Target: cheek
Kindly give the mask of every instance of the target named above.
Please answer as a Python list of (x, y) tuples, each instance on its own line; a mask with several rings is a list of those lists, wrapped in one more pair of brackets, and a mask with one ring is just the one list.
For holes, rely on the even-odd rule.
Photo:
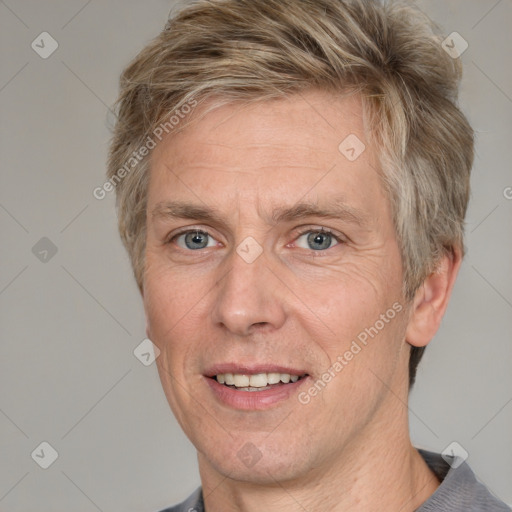
[(386, 278), (384, 275), (393, 276), (393, 271), (376, 262), (370, 266), (366, 257), (365, 265), (360, 265), (358, 261), (348, 261), (342, 266), (332, 270), (320, 279), (297, 279), (293, 287), (298, 297), (302, 298), (302, 314), (297, 314), (298, 318), (310, 318), (310, 326), (307, 330), (320, 329), (326, 332), (328, 336), (317, 336), (317, 343), (322, 344), (325, 350), (339, 350), (341, 346), (348, 344), (363, 330), (373, 325), (400, 297), (400, 281), (394, 277)]
[(168, 264), (148, 253), (146, 260), (146, 269), (144, 277), (144, 294), (143, 298), (148, 334), (152, 340), (162, 350), (165, 340), (174, 338), (189, 322), (189, 317), (194, 315), (194, 305), (199, 303), (204, 293), (199, 281), (195, 281), (184, 273), (170, 269)]

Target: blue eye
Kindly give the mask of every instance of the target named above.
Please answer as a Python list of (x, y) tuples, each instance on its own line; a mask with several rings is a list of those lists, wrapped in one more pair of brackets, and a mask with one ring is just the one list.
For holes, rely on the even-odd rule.
[(307, 247), (301, 246), (303, 248), (318, 251), (322, 251), (328, 249), (332, 247), (332, 242), (335, 242), (334, 246), (340, 242), (338, 238), (334, 234), (327, 231), (321, 230), (313, 231), (315, 230), (310, 230), (302, 233), (297, 239), (297, 241), (306, 236), (306, 241)]
[[(197, 250), (215, 246), (215, 240), (207, 233), (203, 231), (199, 230), (190, 230), (179, 234), (175, 236), (172, 240), (176, 240), (178, 246), (184, 249)], [(185, 245), (179, 243), (182, 238)]]

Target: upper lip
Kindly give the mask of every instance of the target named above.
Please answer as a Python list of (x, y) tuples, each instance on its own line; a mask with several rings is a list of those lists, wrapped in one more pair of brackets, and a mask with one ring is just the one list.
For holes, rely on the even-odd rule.
[(219, 363), (221, 364), (216, 364), (208, 368), (203, 374), (208, 377), (213, 377), (217, 375), (229, 373), (234, 374), (242, 374), (249, 375), (265, 373), (278, 373), (302, 376), (308, 373), (303, 368), (297, 367), (282, 366), (273, 364), (266, 364), (264, 363), (258, 364)]

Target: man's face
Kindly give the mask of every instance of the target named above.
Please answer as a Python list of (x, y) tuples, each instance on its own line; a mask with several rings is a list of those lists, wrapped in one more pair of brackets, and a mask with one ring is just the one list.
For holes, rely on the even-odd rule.
[[(406, 308), (402, 296), (402, 267), (389, 204), (381, 185), (374, 149), (367, 144), (359, 97), (336, 98), (324, 93), (310, 93), (246, 107), (231, 105), (218, 108), (159, 145), (153, 152), (148, 196), (146, 266), (143, 296), (147, 319), (147, 334), (162, 352), (157, 361), (164, 392), (180, 424), (198, 450), (201, 465), (238, 480), (266, 482), (298, 477), (319, 467), (326, 468), (403, 421), (404, 406), (389, 389), (399, 393), (407, 389)], [(324, 216), (314, 210), (331, 212)]]

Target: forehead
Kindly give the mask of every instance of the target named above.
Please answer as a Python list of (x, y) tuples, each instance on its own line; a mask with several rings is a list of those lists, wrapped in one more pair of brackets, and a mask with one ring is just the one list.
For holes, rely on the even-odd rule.
[(358, 95), (334, 95), (320, 91), (309, 91), (284, 98), (247, 104), (229, 103), (216, 108), (215, 99), (196, 109), (186, 122), (190, 122), (183, 131), (170, 135), (155, 151), (154, 157), (158, 158), (163, 152), (168, 161), (180, 166), (193, 165), (201, 158), (211, 164), (229, 160), (229, 165), (238, 166), (240, 170), (250, 168), (252, 162), (248, 158), (257, 158), (257, 163), (282, 167), (291, 163), (300, 165), (300, 160), (305, 159), (308, 167), (317, 162), (320, 167), (326, 160), (338, 155), (338, 146), (348, 135), (355, 135), (362, 141), (367, 139), (361, 99)]
[[(366, 199), (382, 195), (375, 152), (368, 144), (361, 100), (358, 95), (334, 96), (325, 92), (312, 91), (283, 99), (266, 101), (248, 105), (226, 104), (208, 111), (208, 104), (194, 111), (192, 120), (183, 130), (164, 139), (155, 149), (152, 156), (149, 202), (153, 206), (173, 198), (191, 200), (195, 205), (244, 204), (256, 206), (260, 212), (262, 205), (274, 208), (285, 204), (289, 206), (302, 200), (315, 204), (324, 201), (333, 202), (339, 198), (351, 200), (354, 208), (360, 210)], [(381, 205), (376, 201), (373, 209)]]

